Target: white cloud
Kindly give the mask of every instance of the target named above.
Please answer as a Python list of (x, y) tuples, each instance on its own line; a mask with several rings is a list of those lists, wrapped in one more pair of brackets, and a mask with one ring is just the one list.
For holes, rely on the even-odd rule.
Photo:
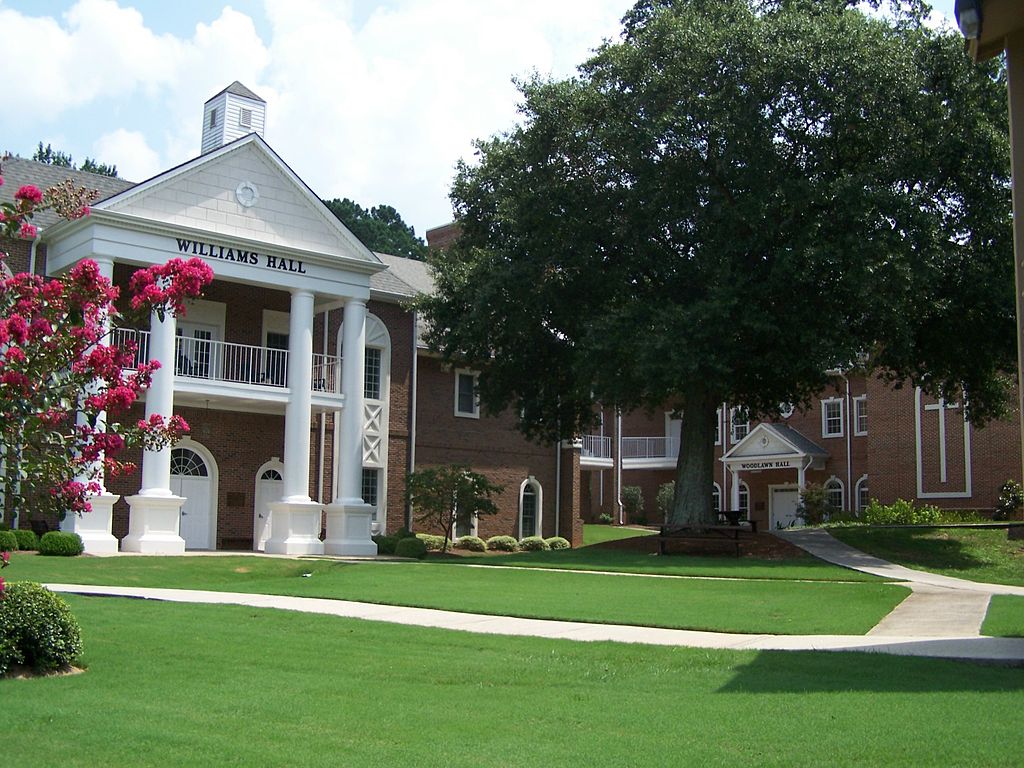
[(93, 144), (93, 158), (98, 162), (117, 166), (118, 174), (121, 178), (140, 181), (150, 178), (164, 169), (159, 154), (149, 146), (145, 137), (141, 132), (118, 129), (99, 137)]
[(316, 192), (324, 197), (350, 197), (365, 205), (392, 203), (420, 232), (450, 219), (447, 191), (457, 159), (471, 156), (471, 141), (508, 129), (515, 123), (518, 94), (510, 79), (536, 72), (567, 76), (603, 38), (614, 35), (630, 0), (390, 0), (367, 14), (364, 2), (329, 0), (265, 0), (264, 40), (250, 17), (225, 5), (214, 22), (197, 24), (189, 37), (159, 34), (140, 12), (112, 0), (77, 0), (60, 19), (28, 16), (0, 5), (0, 29), (4, 29), (6, 102), (18, 107), (0, 114), (0, 135), (32, 132), (22, 143), (34, 145), (40, 135), (64, 135), (72, 141), (58, 147), (79, 157), (91, 150), (102, 161), (117, 164), (122, 177), (137, 180), (195, 156), (200, 146), (202, 102), (237, 79), (268, 101), (267, 140)]

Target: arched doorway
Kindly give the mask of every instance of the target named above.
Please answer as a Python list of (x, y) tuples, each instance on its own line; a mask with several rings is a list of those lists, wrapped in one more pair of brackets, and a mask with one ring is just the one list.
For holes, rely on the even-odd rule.
[(256, 473), (256, 484), (254, 510), (253, 547), (254, 551), (264, 551), (266, 542), (271, 537), (271, 515), (270, 504), (281, 499), (283, 495), (283, 475), (284, 467), (279, 458), (275, 457), (263, 465)]
[(214, 549), (217, 512), (216, 494), (217, 490), (217, 468), (212, 456), (204, 447), (192, 440), (185, 440), (171, 449), (171, 473), (170, 490), (176, 495), (185, 498), (181, 511), (179, 534), (185, 541), (185, 549)]

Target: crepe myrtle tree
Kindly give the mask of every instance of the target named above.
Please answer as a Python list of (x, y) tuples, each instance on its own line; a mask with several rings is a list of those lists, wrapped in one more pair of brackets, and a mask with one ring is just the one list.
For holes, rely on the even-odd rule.
[[(100, 274), (96, 262), (85, 259), (55, 280), (28, 273), (12, 274), (5, 268), (0, 279), (0, 444), (3, 459), (0, 488), (13, 524), (19, 511), (28, 507), (63, 518), (67, 512), (80, 513), (90, 510), (89, 496), (100, 490), (104, 470), (115, 476), (134, 468), (119, 458), (126, 448), (139, 445), (156, 450), (186, 434), (189, 426), (178, 416), (119, 423), (161, 364), (156, 360), (135, 365), (135, 348), (111, 343), (108, 319), (116, 315), (119, 290)], [(185, 299), (196, 297), (213, 278), (212, 269), (199, 259), (177, 260), (135, 272), (130, 283), (130, 313), (183, 313)], [(68, 219), (87, 215), (91, 193), (68, 182), (43, 192), (29, 184), (16, 191), (13, 202), (0, 204), (0, 240), (36, 237), (33, 214), (49, 206)]]
[(470, 523), (480, 515), (494, 515), (498, 510), (491, 497), (503, 490), (502, 486), (494, 484), (481, 474), (472, 471), (468, 466), (455, 464), (420, 469), (408, 475), (406, 494), (414, 509), (417, 522), (424, 522), (444, 530), (443, 552), (447, 551), (448, 544), (454, 537), (457, 522)]
[(682, 413), (682, 434), (670, 523), (710, 524), (716, 410), (723, 401), (744, 406), (753, 417), (772, 417), (784, 402), (804, 405), (854, 364), (897, 385), (906, 381), (933, 394), (967, 393), (968, 415), (978, 425), (1005, 412), (1014, 361), (1014, 313), (1005, 68), (999, 63), (969, 66), (956, 33), (922, 25), (923, 3), (895, 3), (896, 15), (869, 15), (841, 0), (644, 0), (626, 14), (620, 39), (602, 44), (570, 80), (533, 79), (520, 84), (522, 124), (478, 144), (475, 162), (460, 162), (451, 195), (462, 238), (432, 260), (437, 293), (419, 302), (428, 322), (428, 341), (447, 361), (479, 369), (479, 397), (486, 413), (514, 408), (528, 437), (551, 440), (582, 434), (594, 424), (595, 402), (624, 409), (669, 407)]

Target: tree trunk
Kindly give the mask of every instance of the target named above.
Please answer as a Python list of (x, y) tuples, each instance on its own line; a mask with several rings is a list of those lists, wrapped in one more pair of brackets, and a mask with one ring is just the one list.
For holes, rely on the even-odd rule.
[(679, 454), (678, 454), (673, 502), (669, 523), (673, 525), (691, 525), (700, 527), (717, 523), (717, 514), (712, 508), (712, 496), (714, 477), (714, 439), (719, 399), (701, 387), (695, 387), (684, 393)]

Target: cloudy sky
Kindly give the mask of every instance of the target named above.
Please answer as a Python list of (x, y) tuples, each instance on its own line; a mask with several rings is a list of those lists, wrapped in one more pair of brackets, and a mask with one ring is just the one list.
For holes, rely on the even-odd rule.
[[(447, 193), (457, 159), (472, 156), (471, 141), (509, 129), (516, 120), (517, 93), (511, 79), (532, 73), (567, 76), (602, 39), (614, 37), (631, 0), (231, 0), (0, 0), (0, 27), (4, 32), (4, 108), (0, 113), (0, 149), (29, 157), (40, 140), (71, 154), (77, 163), (87, 156), (117, 166), (121, 177), (138, 182), (198, 154), (203, 102), (236, 79), (268, 102), (267, 141), (322, 198), (349, 197), (367, 207), (383, 202), (394, 205), (419, 234), (452, 218)], [(932, 0), (937, 9), (952, 17), (953, 0)]]

